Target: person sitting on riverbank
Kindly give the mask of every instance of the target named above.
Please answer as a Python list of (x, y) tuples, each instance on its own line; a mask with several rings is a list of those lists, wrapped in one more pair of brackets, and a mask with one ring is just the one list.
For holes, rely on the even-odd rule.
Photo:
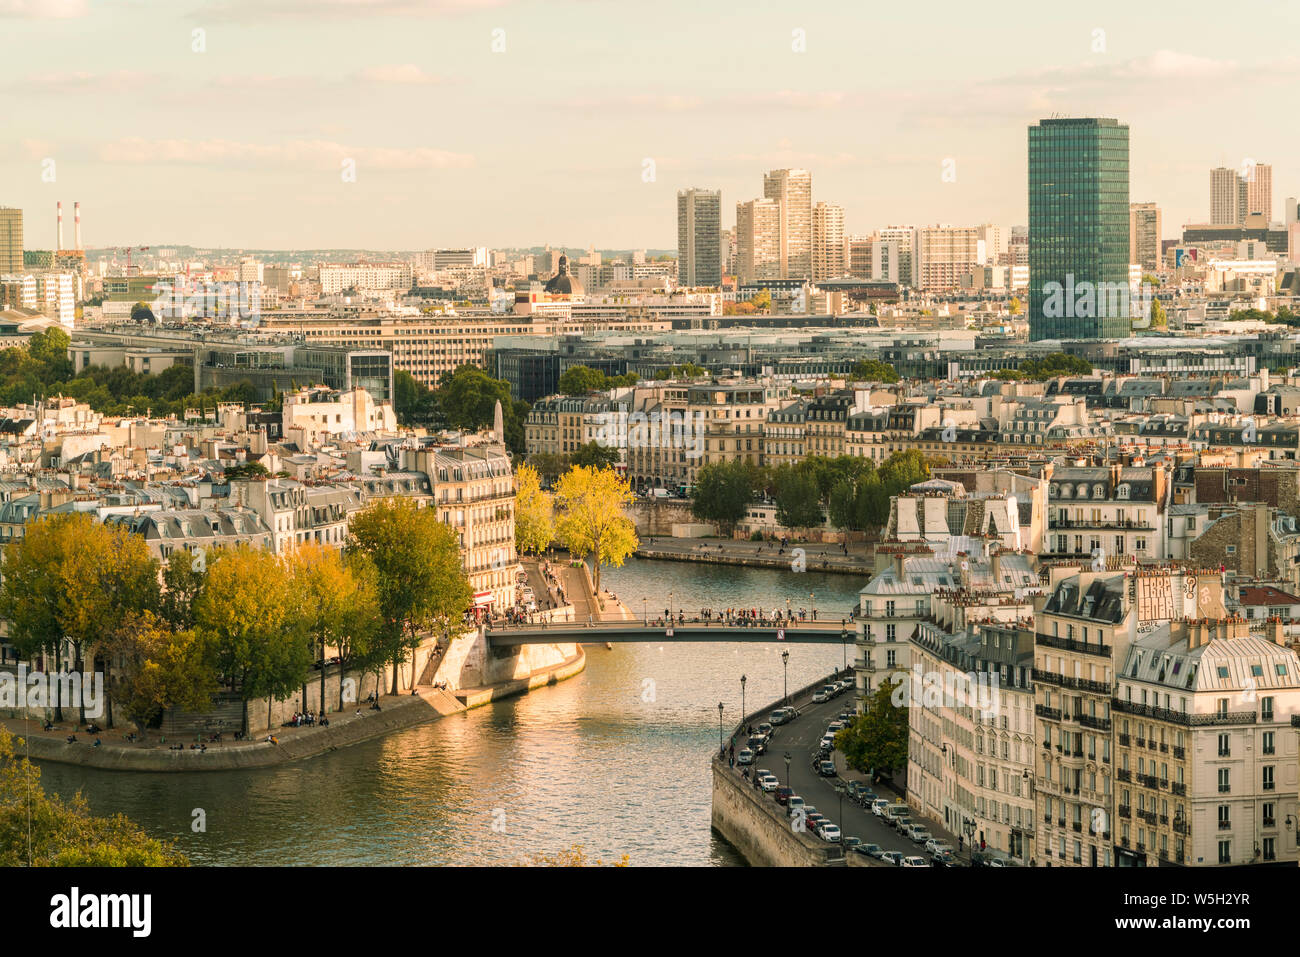
[(101, 746), (102, 742), (100, 738), (96, 736), (93, 746), (97, 748)]
[(76, 743), (77, 739), (75, 734), (71, 734), (67, 736), (66, 741), (68, 743)]

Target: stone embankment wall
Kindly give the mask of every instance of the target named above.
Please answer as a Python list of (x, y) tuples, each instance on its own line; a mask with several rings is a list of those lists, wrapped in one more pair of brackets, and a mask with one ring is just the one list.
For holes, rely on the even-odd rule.
[(838, 847), (824, 842), (807, 832), (798, 833), (793, 830), (783, 808), (768, 795), (754, 787), (715, 757), (713, 763), (712, 826), (753, 866), (818, 866), (839, 865), (843, 863)]

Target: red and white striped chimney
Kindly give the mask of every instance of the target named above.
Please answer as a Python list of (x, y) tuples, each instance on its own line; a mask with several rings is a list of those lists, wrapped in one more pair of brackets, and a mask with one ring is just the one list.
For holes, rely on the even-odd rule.
[(56, 204), (56, 219), (57, 223), (56, 244), (56, 251), (62, 251), (63, 247), (63, 221), (62, 204), (59, 200)]
[(77, 250), (83, 250), (82, 242), (81, 223), (80, 205), (79, 201), (74, 201), (74, 248)]

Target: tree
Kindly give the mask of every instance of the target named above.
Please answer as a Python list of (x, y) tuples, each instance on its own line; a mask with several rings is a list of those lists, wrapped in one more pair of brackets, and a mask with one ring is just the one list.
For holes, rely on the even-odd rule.
[(571, 466), (580, 466), (598, 469), (612, 468), (619, 460), (619, 452), (617, 448), (592, 441), (581, 446), (569, 455), (569, 462)]
[(806, 469), (783, 465), (776, 470), (773, 479), (777, 523), (788, 528), (806, 528), (821, 527), (824, 518), (821, 508), (819, 491), (815, 477)]
[(410, 654), (412, 661), (412, 687), (416, 679), (413, 651), (420, 643), (420, 631), (438, 626), (446, 630), (459, 623), (474, 597), (462, 564), (458, 534), (438, 519), (435, 508), (421, 508), (408, 499), (388, 498), (376, 501), (353, 517), (350, 524), (349, 550), (363, 552), (374, 565), (377, 577), (378, 603), (381, 627), (376, 641), (382, 646), (384, 659), (393, 665), (392, 694), (398, 693), (398, 667)]
[(898, 382), (900, 377), (892, 365), (873, 359), (868, 360), (860, 360), (855, 363), (851, 372), (851, 377), (856, 380), (865, 381), (876, 381), (888, 384)]
[(612, 470), (576, 466), (558, 480), (554, 498), (560, 515), (556, 528), (557, 537), (573, 555), (585, 559), (589, 554), (593, 560), (593, 583), (596, 594), (600, 595), (601, 569), (603, 565), (621, 566), (625, 558), (637, 549), (638, 541), (632, 521), (623, 510), (635, 500), (625, 479)]
[(132, 308), (130, 315), (131, 321), (152, 323), (156, 321), (155, 316), (149, 304), (143, 301), (138, 301)]
[(271, 473), (263, 464), (254, 461), (241, 463), (225, 467), (223, 474), (226, 479), (269, 478)]
[(846, 728), (837, 733), (835, 743), (850, 767), (860, 772), (889, 777), (893, 772), (906, 766), (908, 751), (908, 709), (905, 703), (894, 702), (896, 687), (888, 680), (883, 680), (875, 691), (865, 699), (865, 710)]
[(748, 300), (758, 310), (767, 310), (771, 308), (772, 302), (771, 292), (766, 288), (765, 287)]
[(539, 475), (536, 469), (526, 464), (521, 464), (516, 471), (515, 533), (517, 550), (523, 552), (540, 553), (549, 546), (554, 537), (554, 506), (552, 497), (541, 488)]
[(1009, 314), (1014, 315), (1020, 315), (1023, 310), (1023, 305), (1021, 301), (1018, 297), (1012, 297), (1009, 304)]
[(1037, 379), (1045, 379), (1065, 375), (1089, 375), (1094, 370), (1090, 363), (1080, 357), (1061, 352), (1054, 352), (1040, 360), (1028, 359), (1020, 363), (1019, 370), (1026, 377)]
[(203, 588), (204, 574), (200, 563), (189, 551), (177, 550), (169, 557), (162, 571), (163, 589), (161, 594), (159, 614), (173, 630), (180, 631), (192, 628), (194, 624), (193, 604)]
[(561, 453), (540, 452), (531, 454), (528, 458), (528, 463), (536, 470), (541, 481), (548, 484), (553, 482), (570, 467), (568, 456)]
[(754, 496), (755, 478), (754, 467), (740, 460), (709, 464), (699, 470), (693, 494), (692, 515), (705, 521), (720, 523), (728, 534), (745, 515)]
[(566, 395), (575, 396), (586, 395), (592, 392), (605, 391), (610, 388), (609, 378), (604, 372), (584, 365), (575, 365), (569, 367), (560, 377), (558, 385), (560, 392)]
[(210, 664), (231, 690), (239, 692), (245, 704), (245, 723), (247, 719), (247, 702), (264, 696), (268, 698), (268, 721), (272, 701), (283, 699), (301, 686), (312, 661), (305, 636), (307, 620), (302, 597), (295, 590), (283, 561), (272, 553), (240, 544), (236, 548), (219, 550), (209, 565), (204, 586), (194, 605), (195, 624), (208, 650)]
[(1154, 328), (1166, 328), (1168, 323), (1167, 313), (1159, 299), (1153, 299), (1151, 303), (1150, 315), (1151, 325)]
[(919, 450), (912, 449), (893, 453), (879, 468), (880, 478), (888, 495), (893, 496), (905, 492), (913, 485), (926, 480), (929, 476), (929, 469), (924, 456)]
[(113, 692), (124, 712), (141, 730), (157, 726), (163, 713), (171, 708), (195, 712), (207, 708), (218, 683), (201, 638), (192, 630), (173, 632), (165, 623), (148, 612), (129, 617), (116, 632), (109, 648), (125, 662), (125, 668)]
[[(305, 543), (297, 548), (289, 558), (289, 568), (294, 588), (302, 598), (306, 613), (306, 634), (311, 653), (320, 663), (320, 701), (323, 712), (326, 699), (326, 662), (329, 648), (340, 649), (340, 710), (343, 705), (344, 649), (350, 659), (366, 654), (378, 631), (379, 613), (378, 583), (373, 564), (364, 552), (354, 552), (346, 557), (337, 549), (316, 543)], [(304, 703), (307, 689), (303, 686)]]
[(47, 795), (40, 783), (41, 770), (16, 752), (22, 741), (0, 726), (0, 866), (73, 867), (166, 867), (185, 866), (189, 863), (172, 842), (154, 840), (122, 815), (94, 817), (80, 794), (67, 803), (56, 795)]
[[(84, 671), (84, 655), (93, 657), (103, 648), (115, 628), (132, 613), (154, 608), (157, 600), (157, 567), (142, 537), (131, 534), (125, 526), (100, 524), (90, 513), (74, 512), (45, 517), (27, 525), (23, 537), (11, 543), (5, 550), (4, 581), (0, 588), (0, 615), (9, 621), (9, 640), (25, 658), (43, 654), (53, 655), (56, 672), (61, 669), (64, 644), (71, 645), (73, 670)], [(56, 718), (62, 719), (61, 700), (55, 699)], [(80, 707), (80, 720), (85, 721), (84, 700)]]
[(483, 428), (490, 428), (494, 425), (496, 402), (501, 402), (506, 443), (511, 450), (521, 454), (524, 450), (524, 421), (530, 408), (527, 402), (513, 400), (510, 383), (505, 380), (492, 378), (483, 370), (471, 365), (462, 365), (452, 373), (444, 375), (434, 395), (436, 411), (449, 428), (473, 432)]

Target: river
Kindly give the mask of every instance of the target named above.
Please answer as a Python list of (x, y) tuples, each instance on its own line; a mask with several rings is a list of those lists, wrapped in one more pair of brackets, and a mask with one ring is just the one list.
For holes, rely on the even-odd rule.
[[(67, 795), (81, 789), (95, 813), (123, 812), (155, 836), (177, 839), (180, 849), (199, 865), (504, 865), (580, 844), (589, 856), (610, 860), (626, 854), (631, 865), (743, 865), (737, 853), (710, 830), (711, 785), (707, 755), (718, 744), (720, 700), (728, 726), (739, 718), (741, 702), (740, 675), (746, 674), (745, 703), (749, 709), (782, 695), (781, 644), (674, 644), (666, 641), (589, 647), (586, 672), (558, 685), (283, 767), (216, 774), (127, 774), (46, 763), (41, 766), (46, 788)], [(819, 619), (847, 617), (864, 578), (631, 559), (623, 568), (605, 570), (605, 583), (634, 611), (662, 612), (672, 592), (674, 609), (739, 607), (817, 607)], [(790, 645), (789, 688), (800, 687), (841, 666), (845, 652), (838, 645)], [(201, 812), (204, 830), (195, 831), (196, 812)]]

